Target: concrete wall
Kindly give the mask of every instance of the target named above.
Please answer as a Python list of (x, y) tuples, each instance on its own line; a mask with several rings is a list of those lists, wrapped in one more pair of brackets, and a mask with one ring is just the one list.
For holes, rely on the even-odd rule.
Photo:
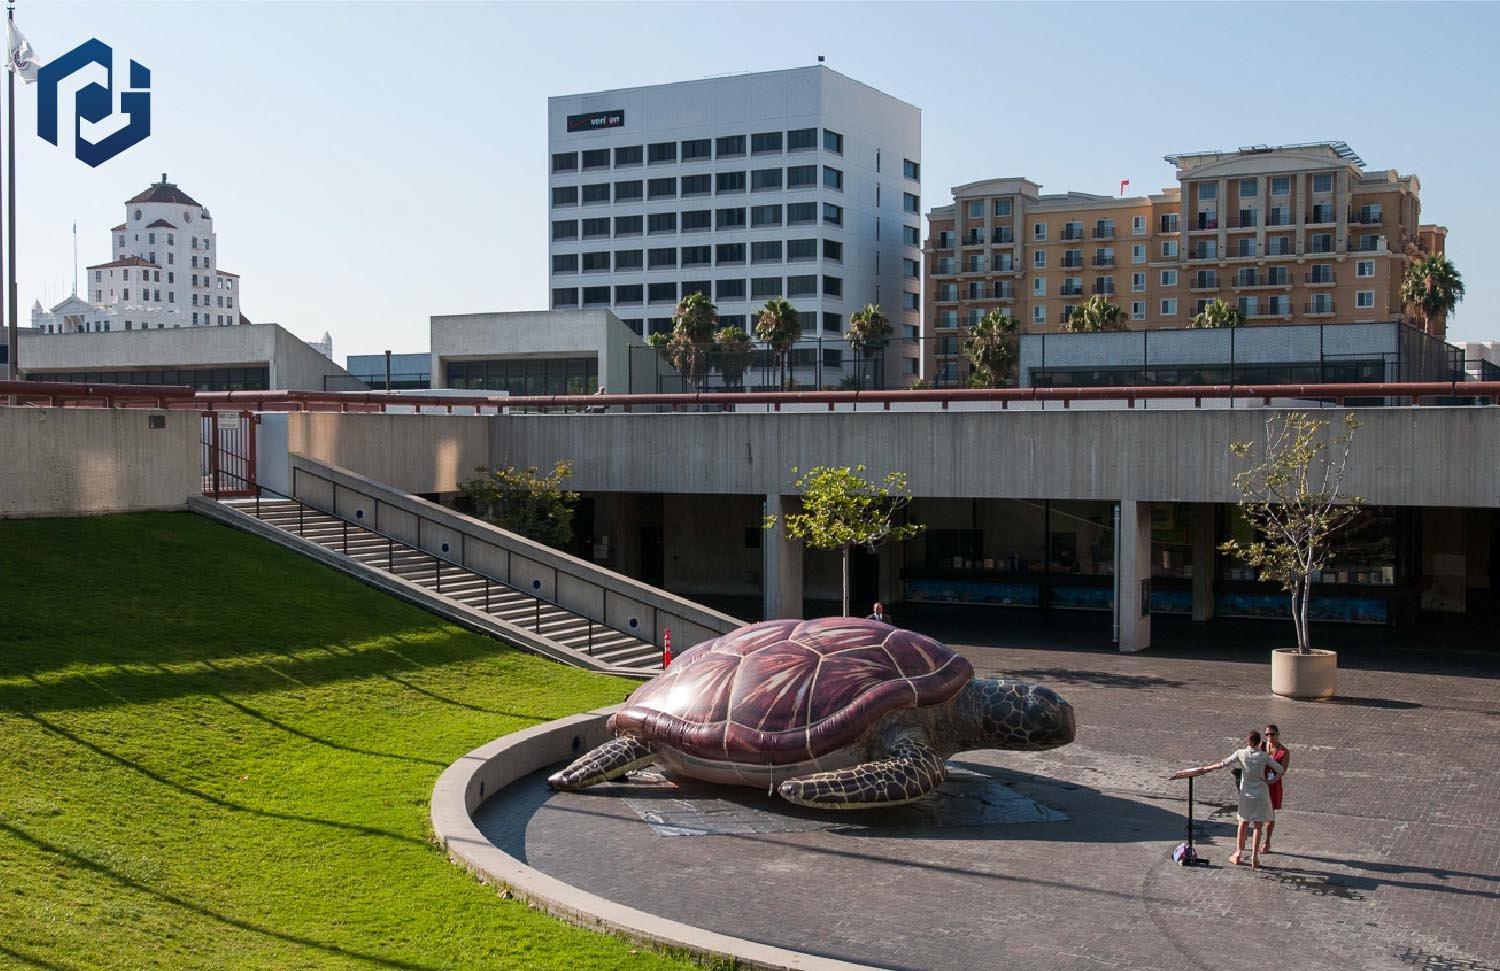
[(475, 468), (489, 464), (491, 419), (476, 416), (312, 413), (290, 413), (286, 439), (289, 452), (345, 469), (406, 492), (424, 494), (455, 492), (461, 482), (473, 477)]
[[(184, 508), (188, 496), (202, 493), (199, 414), (195, 411), (158, 411), (101, 409), (0, 407), (0, 455), (6, 458), (0, 470), (0, 516), (59, 516), (143, 510)], [(151, 428), (153, 418), (164, 426)]]
[(612, 312), (597, 309), (526, 312), (500, 312), (434, 316), (430, 321), (432, 388), (448, 388), (446, 361), (471, 360), (506, 358), (598, 356), (599, 383), (618, 394), (630, 389), (630, 347), (644, 345)]
[(672, 495), (664, 497), (665, 553), (665, 587), (684, 596), (707, 595), (759, 596), (762, 586), (762, 551), (760, 546), (746, 547), (746, 529), (755, 528), (759, 544), (764, 513), (762, 496), (693, 496)]
[(325, 378), (333, 379), (327, 382), (328, 390), (356, 390), (365, 386), (323, 354), (278, 325), (250, 325), (250, 327), (265, 326), (272, 328), (273, 354), (271, 358), (270, 384), (273, 389), (291, 389), (325, 390)]
[[(549, 465), (558, 458), (574, 460), (574, 488), (587, 491), (762, 494), (791, 492), (793, 466), (865, 464), (873, 474), (904, 470), (917, 496), (1233, 502), (1232, 477), (1243, 466), (1227, 452), (1229, 442), (1258, 439), (1271, 412), (1265, 409), (1202, 411), (1118, 411), (787, 413), (716, 413), (501, 416), (493, 420), (492, 462)], [(1347, 487), (1374, 504), (1500, 507), (1500, 476), (1495, 475), (1495, 456), (1500, 454), (1500, 409), (1424, 407), (1357, 410), (1361, 421)]]

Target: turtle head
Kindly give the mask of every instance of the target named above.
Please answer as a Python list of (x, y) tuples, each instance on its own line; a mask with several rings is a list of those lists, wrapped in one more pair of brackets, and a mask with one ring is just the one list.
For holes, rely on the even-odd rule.
[(1071, 706), (1051, 689), (1025, 682), (996, 679), (974, 679), (965, 690), (962, 705), (963, 712), (977, 747), (1032, 751), (1056, 748), (1071, 743), (1075, 736), (1075, 716)]

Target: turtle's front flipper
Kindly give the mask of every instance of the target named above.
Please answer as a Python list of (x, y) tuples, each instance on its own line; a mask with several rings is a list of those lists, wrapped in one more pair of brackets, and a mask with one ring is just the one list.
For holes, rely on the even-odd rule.
[(632, 770), (648, 764), (654, 759), (654, 749), (637, 739), (629, 736), (619, 736), (585, 754), (561, 771), (549, 776), (548, 783), (554, 789), (570, 791), (584, 788), (617, 778)]
[(892, 745), (887, 758), (835, 771), (819, 773), (793, 778), (782, 783), (778, 790), (781, 796), (794, 804), (816, 808), (856, 809), (895, 805), (916, 801), (937, 787), (945, 777), (944, 761), (924, 740), (907, 735)]

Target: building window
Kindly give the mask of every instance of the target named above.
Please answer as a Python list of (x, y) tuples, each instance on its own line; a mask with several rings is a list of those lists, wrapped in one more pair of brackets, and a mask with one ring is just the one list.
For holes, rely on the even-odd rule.
[(582, 200), (584, 204), (610, 203), (611, 199), (611, 187), (609, 183), (587, 184), (582, 187)]
[(783, 143), (783, 136), (780, 131), (751, 134), (751, 148), (752, 154), (760, 154), (781, 153)]
[(673, 211), (663, 213), (656, 213), (648, 215), (648, 232), (652, 234), (667, 233), (675, 233), (677, 216)]
[(587, 272), (602, 272), (610, 270), (610, 254), (606, 251), (582, 253), (582, 271)]
[(677, 250), (671, 246), (666, 248), (653, 248), (648, 251), (648, 269), (673, 268), (677, 266)]
[(556, 208), (561, 207), (574, 206), (578, 204), (578, 186), (558, 186), (551, 189), (552, 199), (552, 206)]
[(744, 300), (746, 290), (745, 281), (741, 279), (722, 279), (717, 281), (716, 288), (716, 299), (721, 301), (728, 300)]
[(712, 229), (712, 210), (696, 210), (694, 211), (684, 211), (681, 215), (681, 227), (684, 232), (693, 231), (703, 231)]
[(1312, 191), (1315, 193), (1328, 193), (1333, 191), (1333, 177), (1331, 173), (1324, 173), (1322, 174), (1314, 174), (1312, 178)]
[(1359, 260), (1356, 265), (1357, 269), (1356, 276), (1362, 278), (1375, 277), (1375, 261), (1371, 260)]
[(1145, 244), (1132, 244), (1131, 252), (1133, 263), (1142, 263), (1146, 261), (1146, 248)]
[(663, 143), (654, 143), (648, 146), (648, 161), (653, 164), (672, 162), (676, 160), (677, 152), (677, 146), (675, 142), (667, 142)]
[(826, 129), (823, 130), (823, 146), (825, 150), (837, 154), (842, 155), (844, 142), (843, 135), (839, 133)]
[(552, 256), (552, 274), (577, 272), (579, 268), (579, 258), (577, 254), (558, 254)]
[(919, 261), (911, 259), (903, 259), (903, 274), (906, 279), (920, 279), (920, 265)]
[(817, 222), (817, 205), (814, 201), (804, 203), (792, 203), (787, 205), (787, 225), (795, 225)]
[(1132, 292), (1144, 292), (1146, 288), (1146, 272), (1136, 272), (1132, 274)]
[(643, 155), (643, 150), (641, 146), (625, 146), (614, 149), (614, 163), (616, 168), (642, 165)]
[(1034, 324), (1045, 324), (1047, 319), (1045, 306), (1033, 306), (1032, 319)]
[(1160, 271), (1160, 285), (1164, 287), (1175, 287), (1178, 283), (1178, 271), (1174, 269)]
[(659, 283), (649, 283), (648, 288), (648, 301), (652, 303), (675, 303), (677, 299), (677, 286), (675, 282), (661, 282)]
[(562, 153), (553, 153), (552, 158), (552, 173), (564, 172), (576, 171), (578, 167), (578, 156), (576, 152), (566, 152)]
[(920, 247), (920, 231), (919, 227), (905, 225), (902, 227), (903, 233), (903, 244), (907, 246)]
[(1372, 290), (1356, 291), (1356, 307), (1362, 309), (1369, 309), (1375, 307), (1375, 291)]
[[(578, 288), (553, 288), (552, 293), (552, 304), (554, 308), (574, 306), (578, 305)], [(196, 312), (193, 320), (196, 324)]]
[(1238, 181), (1238, 194), (1240, 198), (1252, 198), (1258, 195), (1259, 189), (1258, 182), (1258, 178), (1240, 178)]
[(716, 246), (716, 265), (735, 264), (743, 264), (745, 260), (745, 247), (743, 243), (721, 243)]
[(967, 210), (968, 217), (975, 220), (982, 219), (984, 215), (984, 204), (982, 200), (972, 200), (968, 203)]
[(712, 190), (712, 180), (710, 175), (706, 174), (685, 176), (681, 179), (681, 192), (683, 196), (709, 195)]
[(824, 259), (836, 262), (842, 262), (843, 252), (843, 243), (837, 240), (825, 239), (822, 244), (822, 254)]
[(751, 245), (751, 263), (780, 263), (782, 259), (782, 242), (778, 240), (754, 242)]
[(1147, 220), (1145, 216), (1137, 215), (1132, 218), (1132, 235), (1144, 235), (1147, 230)]
[(718, 172), (715, 177), (716, 193), (722, 194), (729, 193), (743, 193), (746, 189), (746, 181), (745, 172), (740, 171), (736, 172)]
[(839, 226), (843, 226), (843, 211), (842, 207), (829, 203), (825, 203), (823, 207), (823, 222), (827, 224)]
[(825, 187), (837, 190), (842, 191), (843, 187), (843, 171), (829, 166), (823, 166), (823, 183)]
[(1291, 181), (1290, 177), (1271, 177), (1271, 196), (1290, 196)]
[(920, 311), (920, 294), (908, 291), (903, 291), (903, 309), (907, 311)]
[(1137, 321), (1141, 321), (1145, 319), (1146, 313), (1146, 305), (1144, 301), (1133, 301), (1131, 305), (1131, 319)]
[(1012, 216), (1012, 200), (1008, 198), (998, 199), (993, 201), (993, 214), (995, 217), (1006, 218)]
[(583, 238), (587, 239), (594, 238), (607, 238), (610, 234), (611, 221), (609, 217), (600, 217), (582, 220)]
[(712, 265), (712, 247), (707, 245), (701, 246), (689, 246), (681, 248), (681, 263), (682, 267)]
[(1174, 259), (1178, 256), (1178, 243), (1172, 240), (1162, 241), (1160, 248), (1160, 253), (1163, 258)]
[(813, 296), (817, 295), (818, 275), (813, 274), (787, 277), (787, 296), (791, 297), (806, 296)]
[(649, 199), (672, 198), (677, 195), (677, 181), (675, 177), (666, 177), (662, 178), (653, 178), (648, 181), (648, 195)]
[(817, 167), (813, 165), (787, 167), (787, 188), (791, 189), (815, 186), (817, 181)]
[(732, 136), (723, 136), (716, 139), (716, 157), (721, 158), (741, 156), (745, 155), (746, 140), (744, 135), (736, 135)]
[(750, 295), (752, 299), (759, 300), (774, 298), (781, 295), (782, 289), (782, 282), (780, 277), (772, 277), (770, 278), (753, 278), (750, 282)]
[(1045, 268), (1047, 264), (1047, 255), (1045, 250), (1035, 250), (1033, 253), (1033, 268)]
[(920, 181), (920, 164), (909, 159), (903, 159), (903, 174), (905, 178), (916, 181)]
[(614, 303), (617, 305), (634, 305), (643, 303), (643, 286), (639, 284), (615, 286)]
[(751, 227), (776, 226), (782, 225), (783, 220), (783, 206), (778, 204), (750, 207)]
[[(817, 146), (817, 128), (807, 128), (788, 131), (786, 141), (788, 151), (814, 150)], [(774, 151), (780, 151), (780, 133), (769, 133), (769, 136), (774, 136), (776, 146)]]
[(1033, 277), (1033, 296), (1045, 296), (1046, 292), (1046, 277)]
[(920, 201), (919, 196), (911, 193), (903, 193), (903, 210), (908, 213), (920, 213)]
[(688, 140), (681, 142), (681, 157), (684, 162), (698, 160), (708, 160), (711, 156), (711, 139), (705, 139)]
[(1180, 232), (1180, 214), (1176, 213), (1168, 213), (1160, 216), (1160, 232), (1166, 234)]
[(594, 150), (586, 150), (582, 152), (582, 164), (584, 170), (610, 168), (610, 149), (596, 149)]
[(614, 255), (614, 267), (616, 271), (635, 270), (641, 269), (643, 265), (643, 252), (639, 250), (628, 250), (624, 251), (616, 251)]
[(751, 191), (762, 191), (780, 189), (783, 184), (783, 174), (781, 168), (774, 168), (751, 171)]
[(1160, 300), (1160, 312), (1162, 316), (1175, 316), (1177, 312), (1177, 301), (1174, 297)]
[(799, 239), (795, 240), (788, 240), (786, 245), (787, 261), (796, 261), (813, 260), (817, 258), (817, 247), (818, 241), (814, 239)]
[(617, 182), (614, 185), (614, 197), (616, 202), (631, 201), (640, 201), (643, 196), (643, 183), (639, 180)]
[(643, 217), (639, 215), (616, 217), (614, 221), (615, 227), (614, 235), (617, 237), (642, 235)]
[(720, 229), (733, 228), (743, 228), (746, 224), (746, 210), (742, 208), (733, 208), (729, 209), (720, 209), (716, 211), (716, 228)]

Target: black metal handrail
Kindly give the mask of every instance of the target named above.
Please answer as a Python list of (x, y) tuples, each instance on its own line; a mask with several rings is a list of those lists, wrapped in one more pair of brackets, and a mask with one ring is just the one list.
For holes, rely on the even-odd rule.
[[(545, 604), (585, 620), (588, 624), (587, 655), (593, 657), (595, 624), (611, 631), (617, 629), (561, 604), (470, 567), (460, 559), (456, 560), (423, 549), (363, 522), (352, 522), (335, 511), (317, 510), (338, 520), (342, 525), (342, 554), (348, 557), (348, 527), (352, 525), (387, 540), (387, 571), (394, 575), (394, 545), (398, 543), (408, 550), (433, 559), (435, 566), (436, 592), (442, 596), (442, 563), (485, 579), (485, 613), (491, 612), (492, 584), (534, 600), (533, 632), (540, 636), (541, 608)], [(305, 510), (310, 506), (305, 501), (251, 480), (247, 477), (234, 475), (255, 490), (255, 517), (260, 520), (260, 493), (265, 492), (297, 504), (298, 512), (298, 536), (305, 538)], [(333, 504), (336, 508), (338, 481), (305, 469), (293, 468), (291, 474), (303, 473), (330, 484), (334, 488)], [(401, 510), (414, 516), (418, 523), (418, 544), (420, 544), (420, 524), (424, 522), (450, 529), (438, 521), (413, 510)], [(554, 591), (557, 587), (558, 570), (554, 566)], [(601, 587), (601, 599), (607, 597), (607, 590)], [(507, 563), (509, 567), (511, 551), (507, 549)], [(370, 497), (378, 504), (379, 498)]]

